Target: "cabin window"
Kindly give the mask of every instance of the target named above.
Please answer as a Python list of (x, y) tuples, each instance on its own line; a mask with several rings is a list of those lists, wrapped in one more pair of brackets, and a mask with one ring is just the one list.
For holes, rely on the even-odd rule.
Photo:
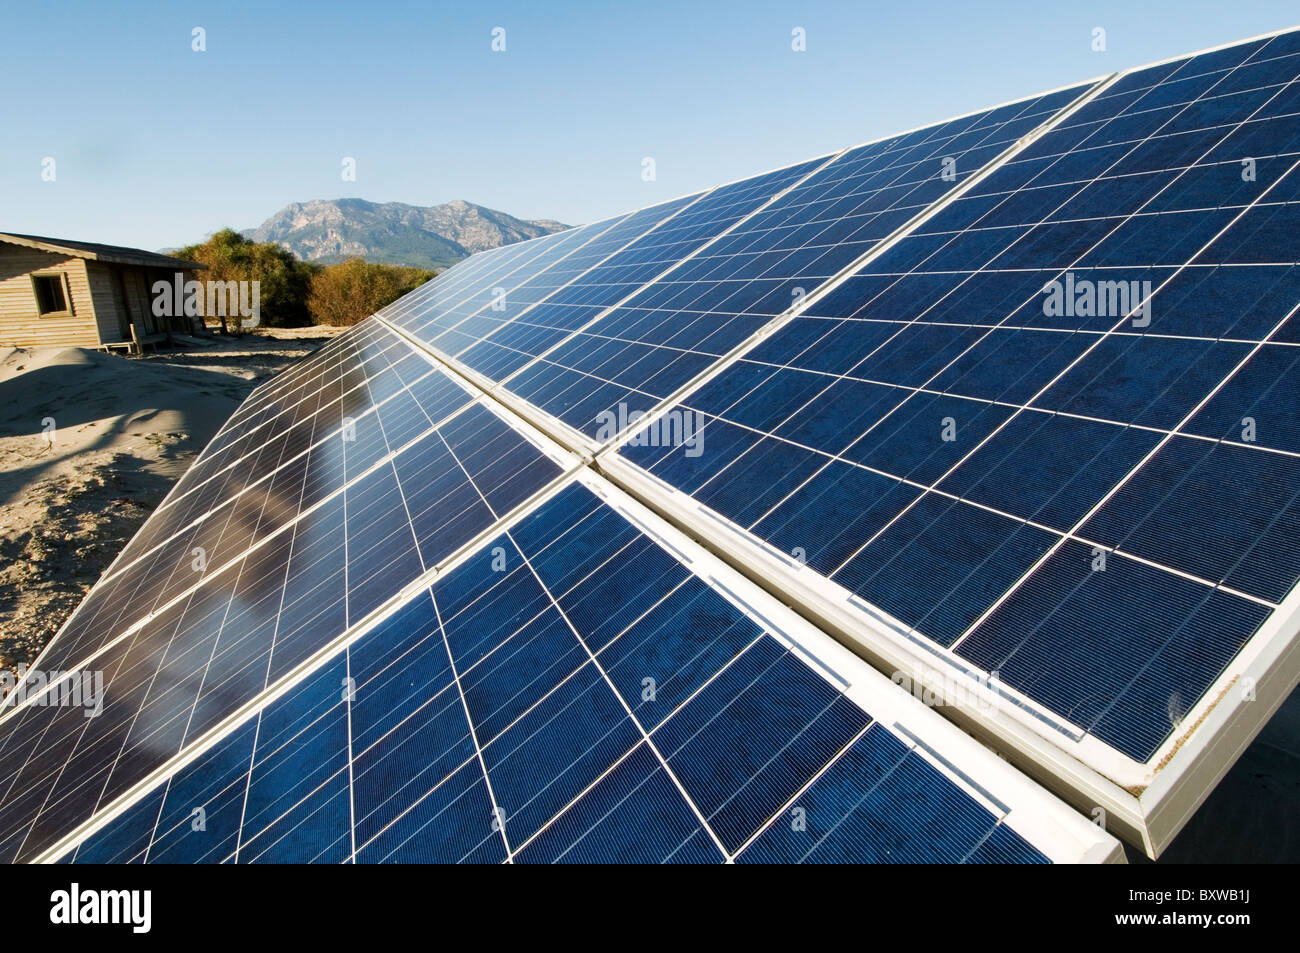
[(35, 275), (31, 278), (39, 316), (70, 313), (68, 288), (64, 274), (60, 272), (51, 274)]

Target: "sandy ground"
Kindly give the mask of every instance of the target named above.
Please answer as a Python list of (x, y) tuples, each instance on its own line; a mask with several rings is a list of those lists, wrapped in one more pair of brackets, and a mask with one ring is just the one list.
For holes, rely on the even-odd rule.
[(30, 663), (210, 438), (256, 385), (314, 350), (343, 329), (314, 327), (302, 329), (262, 329), (256, 334), (130, 358), (81, 349), (0, 349), (0, 669)]

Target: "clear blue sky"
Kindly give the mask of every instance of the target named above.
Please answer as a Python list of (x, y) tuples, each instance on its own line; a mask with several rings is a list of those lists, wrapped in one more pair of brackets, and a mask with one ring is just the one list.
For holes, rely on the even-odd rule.
[[(7, 3), (0, 39), (0, 229), (155, 248), (197, 241), (219, 226), (252, 227), (290, 201), (351, 196), (424, 205), (460, 198), (524, 217), (586, 222), (905, 129), (1107, 72), (1285, 27), (1300, 21), (1296, 3), (1205, 0), (1100, 2), (766, 2), (491, 2), (121, 3)], [(340, 181), (343, 156), (357, 159), (357, 181)], [(1107, 29), (1107, 52), (1089, 49), (1096, 25)], [(191, 28), (205, 28), (207, 52), (191, 51)], [(491, 51), (491, 30), (506, 28), (506, 52)], [(641, 180), (643, 156), (656, 159), (657, 181)], [(57, 181), (41, 181), (41, 161), (55, 157)], [(790, 49), (794, 27), (806, 30), (806, 52)]]

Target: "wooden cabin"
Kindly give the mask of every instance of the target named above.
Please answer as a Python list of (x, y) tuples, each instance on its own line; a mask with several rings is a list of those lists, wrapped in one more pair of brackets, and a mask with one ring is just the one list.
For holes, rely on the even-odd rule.
[(137, 353), (144, 345), (165, 340), (169, 332), (191, 333), (201, 329), (201, 317), (157, 317), (152, 306), (154, 283), (162, 279), (172, 284), (180, 271), (185, 281), (204, 265), (138, 249), (28, 235), (0, 233), (0, 345), (23, 347), (62, 346), (126, 349)]

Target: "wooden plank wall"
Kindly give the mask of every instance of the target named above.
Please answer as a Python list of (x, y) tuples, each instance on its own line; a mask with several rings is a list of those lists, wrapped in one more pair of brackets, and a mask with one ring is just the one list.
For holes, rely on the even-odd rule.
[[(131, 314), (143, 334), (153, 334), (160, 330), (160, 319), (154, 316), (152, 309), (153, 302), (151, 286), (154, 279), (142, 269), (137, 267), (122, 267), (122, 274)], [(170, 274), (165, 277), (170, 281)]]
[(114, 270), (119, 266), (97, 261), (86, 261), (85, 266), (88, 274), (89, 288), (98, 322), (99, 340), (104, 343), (130, 340), (130, 336), (122, 333), (119, 322), (120, 298), (114, 287)]
[[(96, 347), (100, 342), (95, 306), (98, 302), (92, 294), (85, 261), (79, 258), (67, 258), (57, 254), (0, 242), (0, 346), (71, 346)], [(39, 317), (30, 278), (31, 272), (61, 271), (66, 273), (71, 295), (73, 316)]]

